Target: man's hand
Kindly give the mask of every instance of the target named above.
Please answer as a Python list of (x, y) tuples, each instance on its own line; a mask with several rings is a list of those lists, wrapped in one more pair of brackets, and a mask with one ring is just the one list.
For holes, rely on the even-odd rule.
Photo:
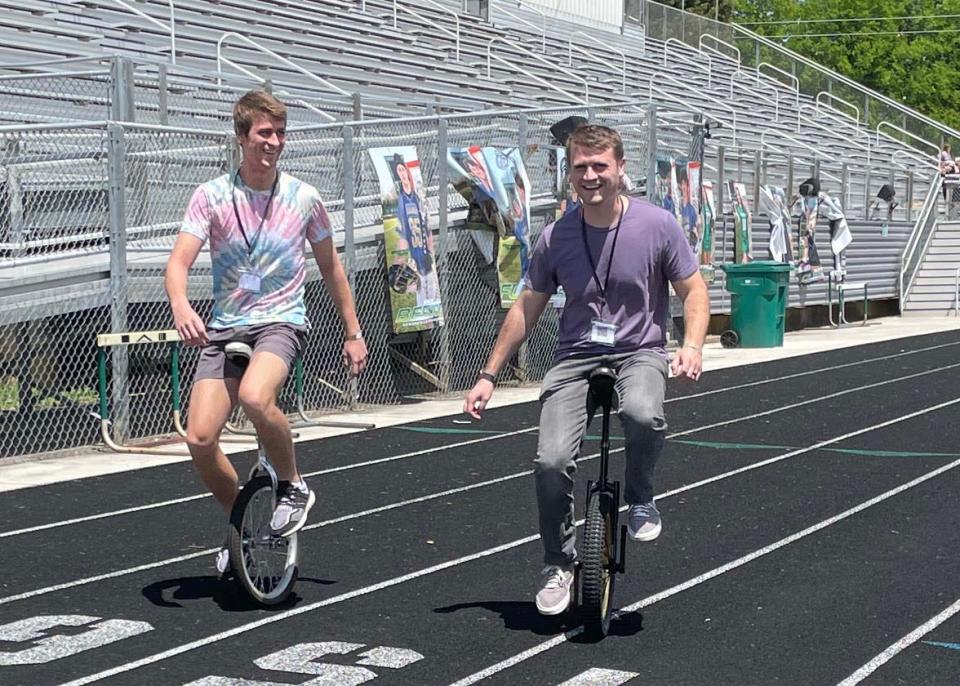
[(493, 394), (494, 386), (489, 380), (484, 379), (480, 379), (468, 393), (465, 400), (464, 407), (464, 412), (468, 414), (475, 419), (481, 419), (481, 414), (489, 402)]
[(682, 375), (689, 379), (696, 381), (700, 378), (702, 371), (702, 354), (700, 350), (685, 346), (679, 349), (674, 356), (671, 363), (671, 369), (673, 376), (677, 377)]
[(205, 326), (202, 320), (188, 303), (172, 307), (172, 311), (174, 319), (174, 325), (183, 343), (188, 346), (204, 345), (208, 343), (208, 339)]
[(366, 367), (368, 355), (368, 351), (364, 340), (348, 340), (344, 342), (342, 358), (345, 367), (347, 367), (351, 376), (358, 376)]

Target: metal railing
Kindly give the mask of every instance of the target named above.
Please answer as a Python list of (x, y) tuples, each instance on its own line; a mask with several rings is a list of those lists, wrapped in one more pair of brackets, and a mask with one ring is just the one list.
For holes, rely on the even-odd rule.
[[(852, 117), (853, 121), (859, 124), (861, 111), (859, 107), (845, 99), (826, 91), (822, 91), (816, 94), (815, 100), (817, 109), (821, 106), (821, 98), (835, 101), (845, 105), (853, 109), (856, 113), (855, 117)], [(833, 112), (838, 113), (849, 118), (849, 115), (837, 109), (830, 105), (824, 104), (824, 106), (829, 108)]]
[[(265, 83), (266, 79), (260, 76), (231, 60), (223, 56), (223, 45), (228, 39), (233, 38), (239, 39), (250, 46), (274, 59), (285, 66), (302, 74), (326, 88), (344, 96), (351, 97), (350, 93), (325, 79), (308, 71), (301, 66), (258, 43), (246, 36), (233, 32), (226, 32), (217, 40), (217, 65), (218, 85), (222, 84), (222, 64), (227, 64), (257, 82)], [(328, 113), (301, 99), (296, 99), (297, 103), (330, 121), (336, 121), (336, 118)], [(277, 94), (288, 94), (284, 91), (278, 91)]]
[(617, 48), (590, 35), (582, 31), (574, 31), (570, 36), (568, 40), (568, 66), (572, 66), (572, 55), (574, 50), (592, 59), (602, 63), (602, 60), (592, 53), (578, 46), (574, 46), (573, 37), (578, 36), (582, 36), (588, 38), (591, 42), (601, 46), (617, 54), (621, 57), (621, 93), (626, 94), (626, 82), (627, 66), (626, 54)]
[(141, 10), (129, 4), (123, 0), (113, 0), (114, 3), (164, 30), (168, 31), (170, 38), (170, 60), (172, 64), (176, 64), (176, 40), (175, 17), (175, 9), (173, 0), (168, 0), (170, 15), (169, 26), (145, 13)]
[[(511, 44), (505, 38), (497, 37), (490, 40), (487, 45), (487, 79), (492, 78), (492, 60), (496, 60), (511, 70), (521, 73), (539, 83), (561, 94), (565, 97), (575, 102), (586, 105), (590, 104), (589, 84), (586, 79), (527, 49)], [(519, 66), (500, 56), (493, 54), (492, 47), (495, 43), (501, 43), (507, 46), (512, 50), (520, 52), (550, 68), (559, 71), (568, 77), (583, 84), (584, 88), (584, 99), (579, 98), (557, 86), (549, 80), (543, 78), (524, 68)]]
[(531, 7), (523, 8), (532, 11), (540, 15), (542, 19), (542, 25), (538, 27), (536, 24), (508, 10), (503, 7), (504, 3), (499, 0), (491, 0), (491, 4), (497, 7), (497, 11), (513, 19), (518, 22), (528, 26), (540, 32), (541, 36), (541, 51), (546, 54), (546, 25), (547, 15), (538, 9)]
[(434, 28), (455, 39), (455, 49), (456, 61), (460, 63), (461, 47), (461, 26), (459, 14), (451, 9), (432, 0), (420, 0), (441, 11), (452, 16), (455, 24), (455, 32), (439, 23), (432, 20), (417, 12), (408, 6), (402, 4), (397, 0), (393, 0), (393, 28), (398, 30), (398, 10), (401, 10), (421, 21), (425, 24)]
[(931, 239), (937, 222), (936, 208), (944, 181), (938, 173), (931, 183), (921, 211), (907, 240), (901, 260), (901, 266), (898, 276), (899, 309), (902, 314), (907, 299), (909, 295), (924, 255)]

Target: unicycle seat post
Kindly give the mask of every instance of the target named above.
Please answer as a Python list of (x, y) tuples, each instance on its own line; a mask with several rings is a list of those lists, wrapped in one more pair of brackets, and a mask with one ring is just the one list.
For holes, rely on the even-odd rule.
[(600, 474), (598, 483), (602, 488), (607, 486), (607, 478), (609, 447), (609, 434), (610, 416), (617, 377), (615, 372), (611, 367), (601, 366), (591, 372), (589, 378), (589, 389), (593, 402), (602, 409), (602, 424), (600, 454)]

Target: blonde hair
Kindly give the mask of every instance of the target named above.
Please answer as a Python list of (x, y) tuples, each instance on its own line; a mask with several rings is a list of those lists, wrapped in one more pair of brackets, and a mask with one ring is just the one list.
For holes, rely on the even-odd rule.
[(255, 117), (260, 114), (264, 114), (272, 118), (286, 122), (287, 112), (286, 106), (268, 92), (261, 90), (252, 90), (241, 97), (234, 105), (233, 114), (235, 133), (239, 136), (248, 136)]

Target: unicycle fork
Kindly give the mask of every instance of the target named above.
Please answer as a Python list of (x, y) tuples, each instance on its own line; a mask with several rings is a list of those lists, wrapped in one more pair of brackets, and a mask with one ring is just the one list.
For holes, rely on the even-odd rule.
[[(230, 564), (234, 577), (249, 596), (261, 605), (275, 605), (284, 601), (289, 595), (297, 578), (298, 540), (296, 532), (285, 538), (273, 532), (271, 524), (278, 497), (278, 478), (258, 435), (257, 440), (258, 457), (235, 501), (230, 516)], [(226, 345), (225, 354), (237, 364), (245, 368), (252, 356), (252, 349), (244, 342), (231, 342)]]
[(625, 570), (624, 554), (627, 531), (626, 525), (619, 525), (620, 484), (608, 477), (610, 416), (617, 375), (612, 368), (603, 366), (594, 370), (589, 376), (589, 390), (594, 404), (602, 409), (602, 423), (599, 478), (588, 483), (582, 553), (578, 567), (579, 603), (585, 634), (588, 639), (598, 639), (607, 635), (612, 614), (615, 575)]

